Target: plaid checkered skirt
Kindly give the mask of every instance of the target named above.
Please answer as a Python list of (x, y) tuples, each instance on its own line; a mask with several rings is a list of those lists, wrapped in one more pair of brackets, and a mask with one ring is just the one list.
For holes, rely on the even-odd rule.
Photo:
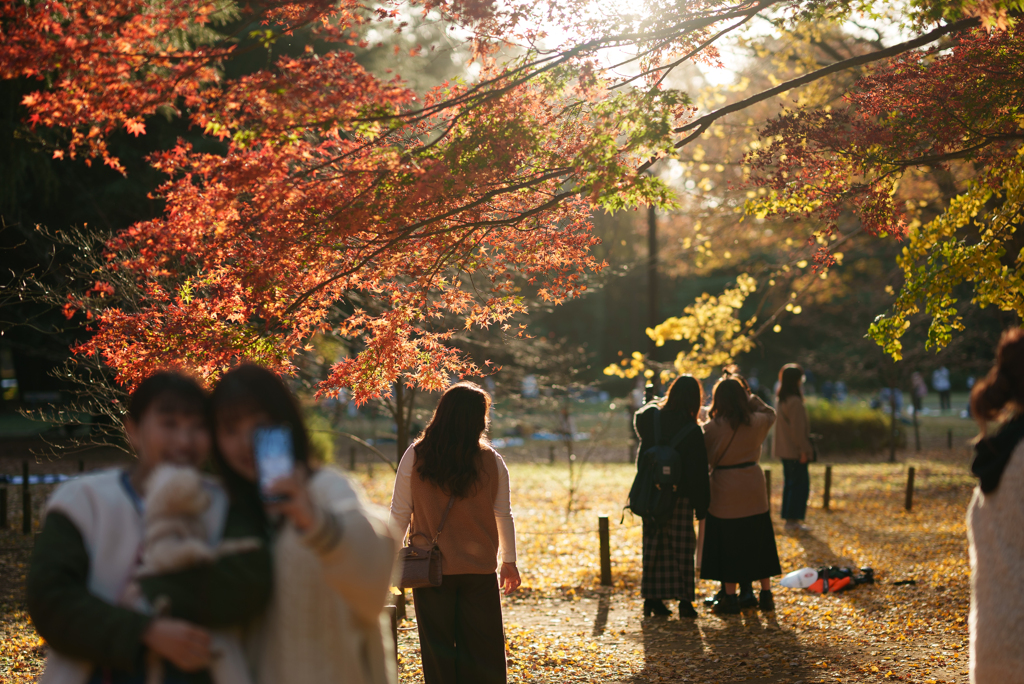
[(694, 601), (695, 581), (694, 567), (696, 542), (693, 511), (686, 497), (678, 497), (672, 517), (660, 527), (645, 522), (643, 526), (642, 573), (641, 592), (642, 598)]

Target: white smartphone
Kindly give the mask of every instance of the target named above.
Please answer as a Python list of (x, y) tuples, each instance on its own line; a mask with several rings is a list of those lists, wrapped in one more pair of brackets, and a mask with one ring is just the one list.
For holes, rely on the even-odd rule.
[(292, 435), (290, 428), (286, 426), (257, 427), (253, 436), (253, 446), (260, 493), (264, 501), (282, 501), (284, 496), (269, 494), (270, 487), (279, 479), (290, 476), (294, 470), (294, 455)]

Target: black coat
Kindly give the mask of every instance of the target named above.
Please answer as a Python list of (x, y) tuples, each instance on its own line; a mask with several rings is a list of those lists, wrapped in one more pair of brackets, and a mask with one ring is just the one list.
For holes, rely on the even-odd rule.
[[(697, 519), (701, 521), (705, 518), (710, 501), (709, 467), (705, 443), (702, 431), (698, 428), (690, 432), (676, 448), (682, 459), (682, 471), (683, 475), (682, 494), (688, 499)], [(650, 402), (637, 411), (634, 416), (634, 429), (640, 441), (637, 460), (638, 469), (645, 465), (645, 452), (654, 445), (654, 416), (659, 410), (656, 402)], [(660, 442), (667, 445), (680, 429), (695, 422), (691, 417), (682, 415), (674, 416), (661, 415)]]

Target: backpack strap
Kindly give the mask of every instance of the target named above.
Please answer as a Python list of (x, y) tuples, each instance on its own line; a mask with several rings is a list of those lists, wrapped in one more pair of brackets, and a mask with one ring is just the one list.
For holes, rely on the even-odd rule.
[(672, 439), (669, 444), (670, 448), (676, 449), (682, 441), (691, 431), (697, 427), (696, 421), (680, 429)]
[(660, 443), (660, 409), (655, 408), (654, 421), (654, 444), (656, 445)]

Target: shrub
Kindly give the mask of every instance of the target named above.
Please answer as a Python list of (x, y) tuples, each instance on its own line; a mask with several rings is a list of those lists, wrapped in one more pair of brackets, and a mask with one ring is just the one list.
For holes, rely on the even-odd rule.
[[(807, 397), (806, 402), (811, 432), (821, 436), (816, 445), (820, 455), (866, 451), (877, 452), (889, 447), (891, 426), (888, 416), (881, 411), (870, 408), (865, 402), (849, 403), (839, 403), (827, 401), (814, 397)], [(906, 442), (906, 433), (901, 423), (897, 420), (897, 448), (903, 448)]]

